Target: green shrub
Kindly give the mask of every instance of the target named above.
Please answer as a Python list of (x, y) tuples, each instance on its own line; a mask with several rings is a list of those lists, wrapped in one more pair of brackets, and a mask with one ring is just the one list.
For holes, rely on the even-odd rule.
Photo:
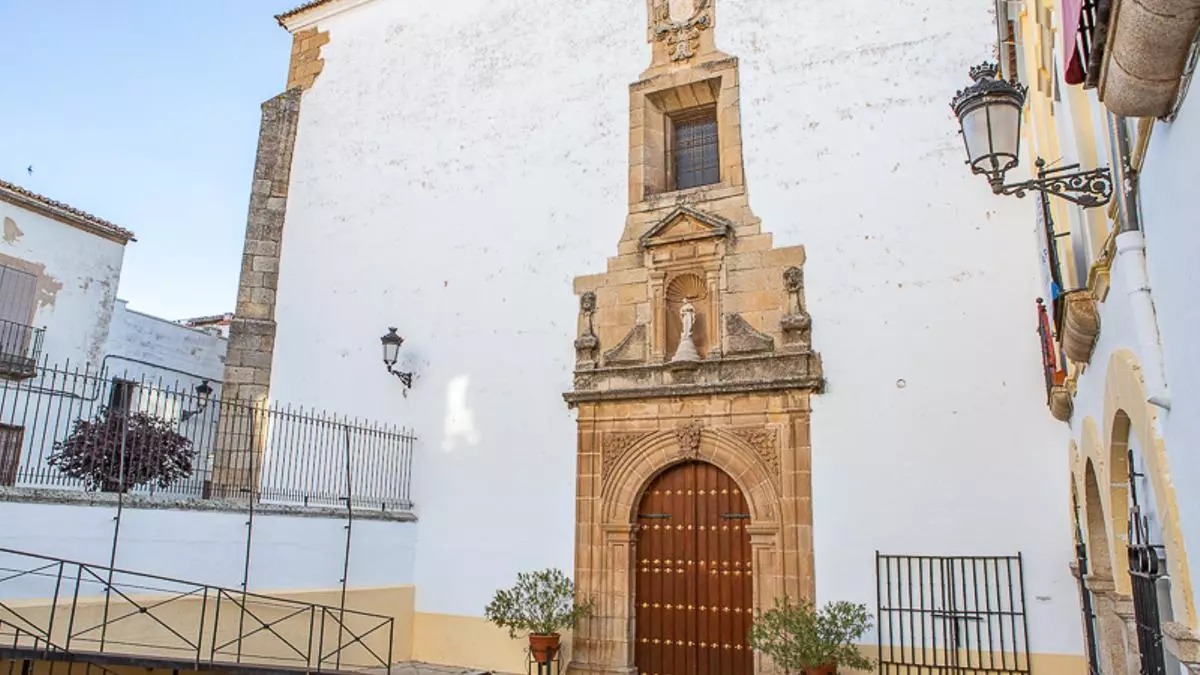
[(812, 603), (804, 600), (794, 604), (786, 597), (777, 601), (774, 608), (758, 615), (753, 624), (750, 637), (751, 646), (757, 651), (769, 657), (781, 668), (790, 673), (834, 664), (860, 670), (872, 670), (875, 665), (858, 651), (856, 644), (873, 624), (865, 605), (844, 602), (830, 603), (818, 610)]
[(485, 610), (485, 617), (498, 626), (509, 630), (510, 637), (516, 638), (519, 633), (542, 635), (550, 635), (575, 626), (579, 620), (591, 615), (593, 607), (591, 602), (580, 604), (575, 601), (573, 582), (563, 573), (555, 568), (542, 571), (519, 573), (516, 585), (511, 588), (498, 591)]

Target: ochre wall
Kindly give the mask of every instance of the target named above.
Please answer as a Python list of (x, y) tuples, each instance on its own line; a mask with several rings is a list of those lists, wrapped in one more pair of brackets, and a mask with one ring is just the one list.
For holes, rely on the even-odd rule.
[[(60, 598), (53, 621), (52, 640), (59, 647), (67, 644), (68, 625), (72, 634), (70, 652), (96, 651), (103, 626), (105, 653), (186, 660), (196, 658), (195, 643), (200, 643), (200, 660), (233, 661), (237, 646), (228, 643), (239, 634), (241, 594), (230, 590), (221, 596), (218, 616), (216, 593), (210, 591), (206, 597), (202, 592), (176, 597), (170, 594), (135, 596), (128, 600), (114, 592), (106, 609), (104, 597), (79, 599), (72, 614), (71, 598)], [(248, 662), (294, 666), (303, 664), (293, 647), (303, 652), (313, 625), (312, 654), (322, 645), (324, 654), (330, 654), (339, 641), (337, 618), (341, 589), (285, 593), (267, 597), (249, 595), (244, 602), (246, 609), (242, 649)], [(405, 661), (412, 657), (414, 587), (401, 587), (347, 589), (346, 610), (394, 618), (391, 649), (393, 662)], [(43, 600), (5, 601), (6, 608), (0, 610), (0, 639), (7, 645), (14, 644), (12, 625), (25, 625), (14, 613), (36, 626), (49, 626), (50, 603)], [(367, 633), (384, 619), (345, 614), (344, 627), (364, 637), (363, 643), (386, 660), (389, 636), (385, 629)], [(347, 633), (343, 639), (342, 664), (370, 667), (379, 665), (362, 646), (348, 644), (354, 639)], [(322, 613), (305, 612), (286, 618), (301, 607), (276, 601), (281, 598), (333, 608), (325, 613), (322, 635)], [(35, 646), (27, 633), (15, 643), (19, 646)], [(272, 622), (272, 631), (261, 630), (258, 621)], [(213, 656), (214, 628), (218, 654)], [(140, 613), (139, 606), (151, 609), (148, 613)], [(203, 635), (199, 633), (203, 614)]]

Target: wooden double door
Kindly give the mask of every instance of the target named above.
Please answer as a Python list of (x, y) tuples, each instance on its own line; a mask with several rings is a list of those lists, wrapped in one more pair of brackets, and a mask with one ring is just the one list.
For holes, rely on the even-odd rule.
[(732, 478), (713, 465), (692, 461), (667, 470), (653, 481), (641, 498), (638, 513), (635, 635), (637, 672), (643, 675), (752, 675), (754, 656), (747, 640), (753, 617), (752, 575), (749, 534), (749, 512), (745, 497)]

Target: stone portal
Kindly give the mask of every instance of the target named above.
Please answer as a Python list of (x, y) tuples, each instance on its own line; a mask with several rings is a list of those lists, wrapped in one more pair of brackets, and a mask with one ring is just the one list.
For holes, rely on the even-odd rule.
[[(809, 400), (822, 386), (821, 361), (811, 346), (811, 321), (804, 298), (804, 247), (776, 248), (750, 207), (742, 163), (738, 61), (715, 49), (716, 1), (697, 0), (687, 24), (676, 23), (665, 0), (651, 0), (648, 36), (654, 48), (651, 67), (630, 88), (630, 206), (622, 237), (605, 273), (576, 278), (575, 291), (581, 297), (574, 388), (564, 396), (578, 414), (577, 473), (576, 584), (580, 595), (594, 600), (598, 611), (576, 629), (571, 668), (577, 673), (633, 673), (640, 660), (668, 657), (648, 655), (639, 641), (667, 638), (648, 634), (637, 618), (664, 591), (646, 585), (641, 563), (647, 545), (658, 546), (648, 568), (686, 569), (700, 543), (697, 521), (674, 523), (673, 538), (645, 542), (645, 526), (656, 524), (639, 509), (658, 484), (699, 465), (729, 481), (717, 490), (737, 491), (745, 506), (716, 527), (735, 527), (747, 546), (740, 577), (746, 585), (744, 611), (770, 607), (778, 596), (810, 597), (814, 594)], [(688, 642), (688, 606), (701, 606), (684, 598), (678, 624), (655, 626)], [(754, 657), (753, 673), (774, 672), (772, 665)]]

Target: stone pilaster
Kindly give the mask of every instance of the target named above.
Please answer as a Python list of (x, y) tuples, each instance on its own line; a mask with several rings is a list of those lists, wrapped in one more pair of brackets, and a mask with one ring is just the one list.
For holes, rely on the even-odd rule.
[(1090, 575), (1086, 582), (1095, 602), (1098, 656), (1102, 673), (1134, 674), (1139, 671), (1139, 656), (1132, 598), (1118, 593), (1112, 580)]
[(222, 415), (213, 470), (213, 485), (221, 494), (231, 497), (253, 484), (257, 470), (255, 461), (262, 451), (262, 410), (268, 396), (276, 328), (274, 319), (280, 255), (293, 152), (300, 110), (301, 90), (291, 89), (264, 103), (249, 207), (244, 250), (235, 314), (231, 322), (222, 394)]

